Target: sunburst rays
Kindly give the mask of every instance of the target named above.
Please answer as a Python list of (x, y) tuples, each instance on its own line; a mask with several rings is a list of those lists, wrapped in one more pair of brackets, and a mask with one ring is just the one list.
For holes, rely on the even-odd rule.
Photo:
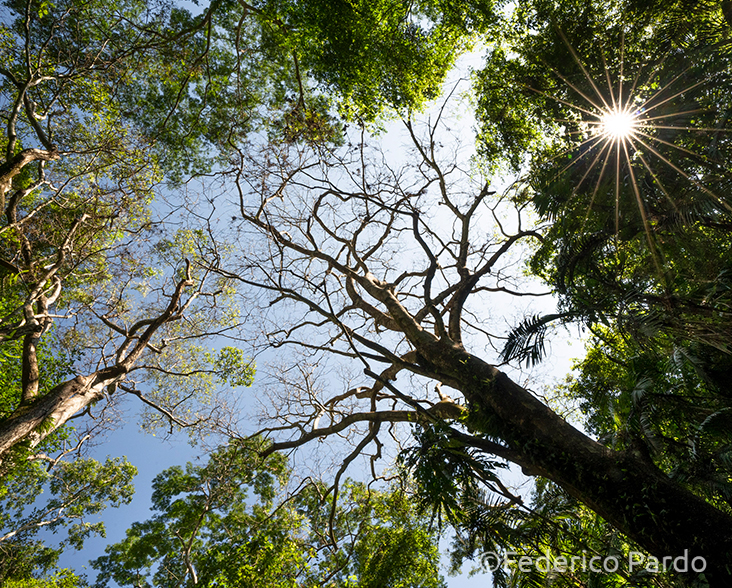
[[(560, 36), (569, 50), (576, 68), (575, 82), (555, 69), (550, 70), (566, 87), (561, 97), (544, 92), (538, 92), (561, 105), (569, 114), (568, 118), (555, 120), (573, 137), (573, 145), (552, 159), (569, 158), (569, 162), (558, 171), (555, 178), (575, 169), (583, 173), (573, 185), (573, 197), (582, 191), (589, 197), (584, 226), (598, 201), (598, 194), (614, 193), (615, 233), (619, 233), (624, 212), (621, 208), (623, 201), (634, 201), (655, 264), (660, 273), (659, 246), (654, 236), (654, 220), (649, 212), (648, 197), (650, 193), (665, 199), (670, 207), (677, 212), (678, 183), (669, 186), (670, 173), (682, 178), (727, 211), (732, 211), (732, 206), (705, 182), (710, 173), (729, 176), (724, 162), (713, 161), (704, 153), (698, 153), (683, 143), (690, 133), (729, 133), (723, 121), (715, 126), (705, 126), (699, 122), (709, 118), (709, 108), (695, 98), (694, 93), (712, 84), (714, 76), (702, 73), (700, 78), (691, 81), (691, 66), (670, 76), (664, 60), (659, 60), (654, 67), (636, 63), (626, 64), (623, 41), (613, 67), (608, 67), (605, 55), (600, 51), (601, 75), (593, 75), (561, 31)], [(600, 189), (613, 183), (614, 189)]]

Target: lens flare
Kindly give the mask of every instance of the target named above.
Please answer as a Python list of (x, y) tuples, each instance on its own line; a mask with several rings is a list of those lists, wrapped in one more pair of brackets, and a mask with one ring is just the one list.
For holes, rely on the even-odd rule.
[[(709, 90), (703, 91), (697, 99), (690, 91), (710, 85), (713, 78), (707, 75), (695, 78), (687, 85), (683, 84), (695, 63), (673, 76), (663, 75), (664, 58), (648, 70), (645, 63), (632, 63), (633, 76), (626, 75), (623, 36), (621, 35), (619, 57), (613, 61), (619, 65), (609, 69), (604, 53), (599, 52), (605, 76), (592, 75), (563, 32), (557, 29), (586, 83), (577, 75), (566, 76), (556, 69), (550, 68), (556, 78), (565, 84), (569, 92), (556, 95), (528, 86), (533, 91), (567, 108), (569, 117), (555, 120), (570, 138), (567, 147), (546, 161), (568, 161), (556, 173), (552, 181), (571, 168), (585, 167), (583, 175), (573, 186), (572, 197), (579, 195), (583, 185), (595, 175), (594, 187), (588, 185), (585, 190), (589, 200), (584, 223), (588, 221), (593, 208), (604, 195), (609, 196), (613, 191), (604, 189), (614, 179), (615, 234), (619, 234), (621, 223), (621, 205), (630, 197), (635, 200), (655, 265), (661, 275), (661, 259), (647, 204), (649, 192), (657, 199), (656, 189), (664, 196), (672, 208), (678, 212), (675, 193), (668, 183), (677, 173), (727, 211), (732, 212), (732, 204), (709, 188), (707, 182), (731, 177), (724, 165), (681, 144), (686, 133), (713, 134), (715, 145), (727, 141), (732, 130), (726, 116), (712, 125), (700, 125), (701, 121), (715, 114), (715, 107), (707, 107)], [(708, 167), (710, 174), (690, 173), (686, 162), (691, 162), (696, 170), (701, 162)], [(650, 176), (652, 182), (638, 182), (639, 174)], [(666, 174), (658, 174), (656, 167), (667, 168)]]

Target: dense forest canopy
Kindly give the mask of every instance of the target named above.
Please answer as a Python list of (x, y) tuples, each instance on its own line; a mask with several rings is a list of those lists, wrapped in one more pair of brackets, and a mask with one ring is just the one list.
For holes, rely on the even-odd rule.
[[(200, 463), (167, 469), (154, 480), (153, 518), (132, 524), (124, 540), (95, 555), (96, 586), (442, 586), (437, 553), (438, 531), (446, 524), (455, 535), (452, 561), (483, 560), (496, 586), (727, 586), (732, 575), (731, 235), (729, 102), (732, 11), (729, 2), (426, 1), (251, 2), (224, 0), (192, 6), (146, 1), (4, 1), (0, 31), (0, 344), (1, 580), (9, 586), (84, 586), (88, 579), (56, 564), (59, 554), (104, 531), (96, 513), (131, 500), (134, 465), (116, 457), (101, 463), (85, 455), (86, 446), (118, 423), (113, 410), (125, 399), (138, 403), (142, 428), (204, 441)], [(534, 392), (543, 382), (518, 380), (512, 367), (542, 362), (546, 338), (555, 325), (576, 325), (585, 332), (586, 354), (569, 377), (542, 396)], [(484, 59), (469, 76), (475, 136), (448, 121), (462, 87), (444, 85), (459, 57), (478, 46)], [(292, 486), (286, 455), (322, 447), (339, 454), (331, 478)], [(518, 302), (552, 292), (558, 308), (503, 326)], [(242, 426), (235, 399), (254, 390), (265, 412), (258, 428)], [(536, 480), (532, 496), (517, 494), (505, 480), (507, 463)], [(379, 137), (385, 127), (401, 126), (407, 143), (396, 157)], [(47, 545), (38, 532), (46, 527), (63, 532), (60, 545)], [(253, 357), (264, 350), (277, 360), (256, 373)], [(580, 556), (604, 563), (601, 567), (565, 564)], [(569, 404), (581, 410), (571, 423), (561, 416)], [(530, 564), (492, 565), (519, 554)], [(476, 143), (468, 161), (454, 145)]]

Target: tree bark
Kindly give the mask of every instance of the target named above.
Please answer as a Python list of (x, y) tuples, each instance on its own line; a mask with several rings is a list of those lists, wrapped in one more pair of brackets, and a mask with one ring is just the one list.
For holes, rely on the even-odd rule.
[[(91, 404), (104, 398), (104, 389), (123, 380), (146, 350), (153, 336), (163, 324), (180, 319), (197, 294), (193, 294), (186, 302), (182, 302), (183, 291), (194, 284), (190, 272), (190, 262), (186, 260), (186, 277), (178, 282), (166, 309), (156, 317), (138, 321), (126, 331), (118, 328), (126, 336), (117, 353), (117, 363), (94, 372), (86, 376), (79, 375), (56, 386), (45, 395), (35, 398), (24, 389), (21, 402), (12, 415), (0, 422), (0, 465), (13, 447), (25, 441), (34, 447), (50, 434), (64, 424), (73, 416)], [(38, 374), (33, 372), (35, 357), (35, 345), (32, 339), (25, 338), (24, 347), (23, 383), (30, 382)], [(28, 390), (37, 392), (38, 386), (36, 381)]]
[(688, 556), (689, 562), (695, 557), (703, 557), (706, 563), (705, 576), (710, 586), (729, 587), (732, 576), (732, 518), (670, 479), (653, 464), (631, 451), (614, 451), (598, 443), (573, 427), (536, 398), (497, 369), (449, 342), (435, 341), (432, 345), (420, 347), (421, 365), (463, 393), (471, 406), (482, 417), (473, 422), (477, 432), (502, 439), (510, 449), (519, 455), (518, 465), (530, 465), (532, 471), (552, 480), (658, 558)]
[(104, 388), (124, 378), (127, 370), (120, 366), (113, 366), (86, 376), (79, 376), (55, 386), (50, 392), (36, 399), (26, 406), (18, 408), (15, 413), (0, 423), (0, 460), (5, 458), (8, 452), (19, 443), (26, 441), (34, 448), (46, 437), (65, 423), (75, 414), (104, 397)]
[(0, 211), (4, 211), (5, 205), (6, 193), (12, 188), (12, 181), (15, 176), (19, 174), (26, 165), (35, 161), (45, 161), (58, 160), (60, 156), (57, 150), (45, 150), (30, 148), (22, 151), (9, 160), (0, 165)]

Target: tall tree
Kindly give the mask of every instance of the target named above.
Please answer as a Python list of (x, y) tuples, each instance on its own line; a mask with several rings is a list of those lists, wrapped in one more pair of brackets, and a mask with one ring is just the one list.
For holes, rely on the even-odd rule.
[[(419, 455), (461, 455), (460, 476), (450, 470), (443, 474), (445, 501), (454, 501), (472, 477), (501, 492), (489, 454), (516, 463), (529, 475), (547, 477), (652, 554), (661, 557), (689, 554), (706, 559), (705, 576), (714, 586), (727, 583), (731, 537), (724, 531), (732, 520), (730, 513), (672, 478), (634, 447), (608, 447), (568, 423), (528, 389), (511, 380), (482, 349), (495, 340), (485, 308), (496, 308), (498, 295), (524, 295), (509, 270), (526, 241), (543, 242), (540, 229), (525, 225), (524, 202), (494, 201), (489, 181), (474, 182), (454, 162), (441, 160), (439, 116), (422, 135), (410, 119), (405, 125), (412, 138), (414, 162), (398, 168), (360, 142), (329, 159), (292, 146), (272, 145), (266, 155), (244, 170), (249, 183), (241, 182), (241, 236), (251, 243), (252, 232), (268, 237), (261, 247), (253, 249), (235, 271), (222, 265), (219, 272), (271, 294), (270, 305), (287, 307), (287, 323), (279, 313), (265, 329), (271, 345), (298, 347), (311, 356), (311, 370), (284, 368), (278, 378), (287, 385), (287, 395), (278, 399), (280, 426), (270, 429), (277, 438), (271, 449), (287, 450), (328, 435), (351, 434), (355, 447), (344, 462), (348, 463), (370, 446), (376, 457), (381, 451), (380, 433), (398, 421), (429, 425), (445, 419), (456, 422), (422, 444)], [(317, 369), (333, 354), (360, 362), (365, 374), (342, 390), (327, 391), (317, 388)], [(440, 387), (449, 387), (461, 395), (456, 403)], [(425, 393), (425, 379), (437, 385), (435, 394)]]
[[(9, 342), (22, 340), (22, 374), (15, 399), (10, 398), (0, 425), (0, 454), (4, 457), (21, 442), (33, 447), (73, 416), (109, 395), (154, 344), (153, 337), (163, 335), (205, 291), (205, 281), (185, 270), (176, 276), (162, 267), (157, 284), (143, 265), (141, 251), (156, 227), (148, 208), (161, 168), (145, 154), (151, 144), (123, 120), (118, 99), (135, 54), (141, 50), (139, 40), (126, 27), (141, 9), (140, 5), (109, 6), (69, 3), (36, 6), (31, 2), (7, 5), (11, 19), (3, 30), (3, 75), (4, 121), (2, 180), (3, 225), (1, 230), (6, 288), (3, 294), (2, 340)], [(74, 349), (74, 367), (52, 387), (40, 380), (45, 371), (39, 364), (39, 343), (60, 319), (64, 327), (55, 331), (58, 340)], [(132, 314), (125, 308), (135, 299), (130, 290), (147, 281), (152, 291)], [(173, 292), (164, 291), (165, 282), (173, 282)], [(173, 264), (184, 266), (182, 258)]]
[(290, 470), (281, 454), (263, 460), (257, 456), (264, 446), (257, 442), (235, 443), (212, 452), (206, 464), (168, 468), (153, 481), (153, 518), (132, 524), (124, 540), (106, 548), (107, 554), (91, 562), (100, 571), (95, 586), (103, 587), (111, 580), (120, 585), (165, 587), (174, 586), (290, 587), (295, 586), (411, 586), (423, 588), (440, 588), (445, 586), (438, 570), (438, 554), (435, 533), (427, 528), (427, 519), (417, 516), (414, 502), (397, 487), (385, 492), (371, 490), (362, 483), (349, 482), (337, 505), (332, 492), (319, 483), (312, 483), (289, 500), (283, 490)]

